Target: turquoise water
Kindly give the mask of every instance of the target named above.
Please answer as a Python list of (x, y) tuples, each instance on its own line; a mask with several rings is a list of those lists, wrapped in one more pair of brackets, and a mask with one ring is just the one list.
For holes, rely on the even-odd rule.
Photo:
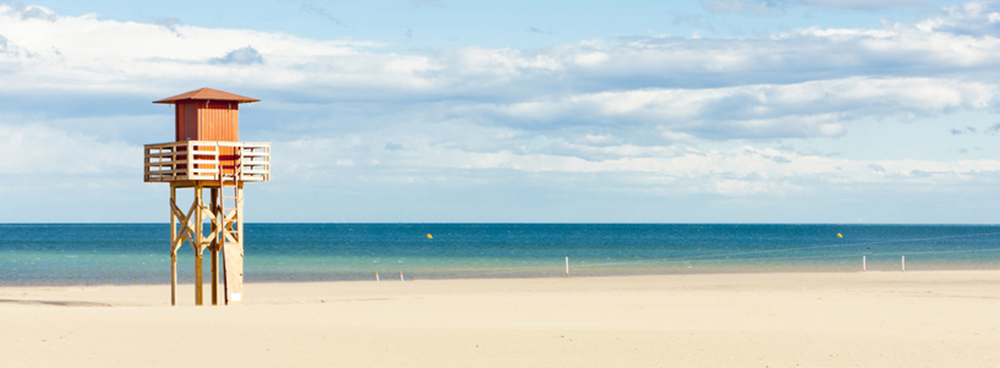
[[(646, 274), (742, 272), (861, 271), (861, 256), (867, 257), (868, 270), (900, 270), (900, 257), (905, 255), (907, 270), (968, 269), (1000, 269), (1000, 225), (883, 225), (605, 224), (246, 224), (245, 275), (247, 282), (349, 280), (373, 279), (376, 271), (384, 278), (397, 278), (400, 271), (409, 279), (500, 277), (563, 277), (565, 270), (565, 257), (569, 257), (572, 276)], [(169, 229), (167, 224), (0, 224), (0, 285), (152, 284), (169, 283)], [(179, 278), (182, 283), (193, 281), (193, 252), (187, 244), (179, 252)]]

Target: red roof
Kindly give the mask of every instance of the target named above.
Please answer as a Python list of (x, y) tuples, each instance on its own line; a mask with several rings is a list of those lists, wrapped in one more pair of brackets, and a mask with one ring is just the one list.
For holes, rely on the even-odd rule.
[(169, 104), (173, 104), (179, 101), (188, 100), (201, 100), (224, 101), (234, 101), (240, 103), (245, 103), (258, 102), (261, 100), (208, 88), (200, 89), (155, 101), (152, 103)]

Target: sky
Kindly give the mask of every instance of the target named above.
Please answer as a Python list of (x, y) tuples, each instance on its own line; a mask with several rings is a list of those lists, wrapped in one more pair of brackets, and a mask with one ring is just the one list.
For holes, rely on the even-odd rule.
[(250, 222), (762, 223), (1000, 223), (1000, 3), (921, 0), (508, 1), (500, 2), (433, 0), (317, 1), (294, 0), (133, 2), (21, 1), (0, 0), (0, 223), (168, 222), (169, 185), (142, 182), (143, 145), (173, 141), (173, 108), (150, 102), (206, 86), (263, 100), (240, 108), (240, 140), (272, 144), (272, 181), (247, 185), (245, 217)]

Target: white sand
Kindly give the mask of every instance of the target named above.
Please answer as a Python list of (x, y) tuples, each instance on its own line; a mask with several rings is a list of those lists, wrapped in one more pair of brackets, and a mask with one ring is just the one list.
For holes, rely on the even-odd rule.
[(179, 307), (169, 307), (169, 286), (31, 287), (0, 287), (0, 367), (169, 367), (188, 366), (294, 367), (367, 366), (469, 367), (552, 366), (595, 367), (995, 367), (1000, 366), (1000, 271), (943, 271), (935, 272), (806, 273), (694, 275), (582, 278), (247, 284), (245, 307), (194, 307), (191, 284), (181, 289)]

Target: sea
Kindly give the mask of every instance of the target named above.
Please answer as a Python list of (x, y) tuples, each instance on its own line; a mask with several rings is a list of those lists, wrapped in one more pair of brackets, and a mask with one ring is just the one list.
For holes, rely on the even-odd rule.
[[(833, 224), (417, 224), (295, 224), (245, 223), (245, 282), (291, 282), (371, 280), (399, 280), (479, 278), (576, 277), (619, 275), (778, 272), (832, 272), (898, 271), (907, 270), (1000, 270), (1000, 225), (879, 225)], [(170, 283), (169, 224), (0, 224), (0, 286), (56, 285), (163, 284)], [(178, 276), (181, 283), (193, 283), (194, 252), (187, 243), (178, 252)], [(210, 257), (205, 251), (206, 276)]]

